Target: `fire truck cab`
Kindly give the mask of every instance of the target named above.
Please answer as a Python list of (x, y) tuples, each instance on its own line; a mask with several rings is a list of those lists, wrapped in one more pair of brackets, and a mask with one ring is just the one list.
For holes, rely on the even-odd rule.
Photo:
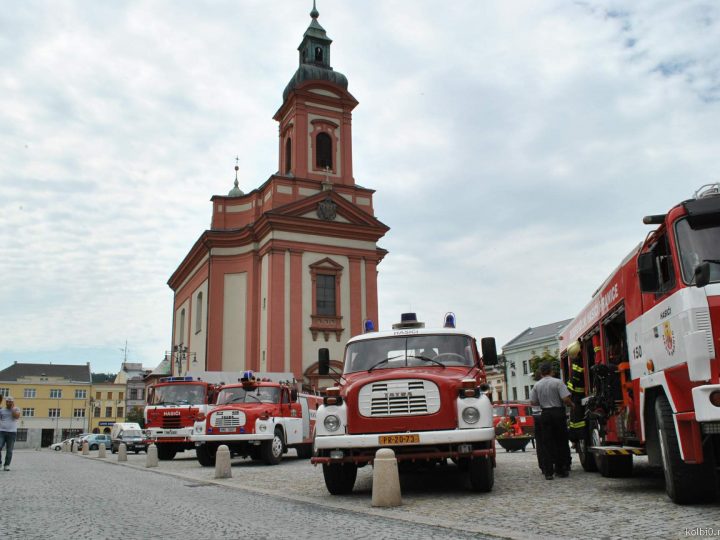
[(222, 444), (227, 445), (231, 454), (263, 461), (269, 465), (277, 465), (288, 448), (295, 448), (299, 458), (308, 459), (312, 453), (312, 443), (315, 426), (315, 411), (321, 400), (319, 396), (299, 393), (289, 382), (273, 382), (269, 378), (257, 379), (251, 371), (243, 373), (239, 383), (224, 385), (218, 394), (217, 405), (207, 415), (198, 415), (191, 438), (195, 446), (198, 462), (205, 467), (215, 465), (217, 449)]
[(717, 341), (720, 336), (720, 185), (716, 184), (699, 189), (693, 198), (676, 205), (666, 214), (644, 217), (645, 224), (657, 225), (596, 291), (591, 301), (563, 332), (561, 356), (565, 372), (575, 376), (573, 386), (582, 399), (585, 416), (579, 421), (584, 431), (577, 444), (580, 460), (585, 471), (599, 470), (603, 476), (629, 476), (632, 472), (633, 455), (647, 454), (650, 464), (663, 468), (667, 493), (674, 502), (684, 504), (714, 500), (718, 493), (717, 468), (720, 463), (720, 364)]
[(169, 377), (161, 378), (158, 383), (149, 388), (144, 415), (147, 443), (156, 445), (159, 460), (172, 460), (177, 453), (195, 447), (190, 438), (195, 421), (198, 415), (207, 413), (214, 403), (219, 386), (190, 376), (184, 377)]
[[(401, 464), (413, 462), (429, 464), (444, 463), (450, 458), (467, 471), (473, 490), (490, 492), (494, 482), (495, 451), (492, 403), (488, 397), (484, 366), (498, 363), (494, 338), (483, 338), (481, 358), (474, 338), (468, 333), (455, 329), (455, 315), (447, 314), (443, 328), (426, 329), (414, 314), (402, 314), (402, 322), (393, 325), (392, 331), (374, 332), (368, 320), (367, 333), (350, 338), (345, 348), (343, 372), (338, 381), (338, 386), (327, 389), (323, 405), (318, 409), (314, 456), (310, 462), (322, 465), (326, 487), (331, 494), (350, 493), (354, 485), (358, 468), (373, 462), (377, 449), (390, 447)], [(321, 374), (329, 374), (328, 349), (320, 349), (319, 370)]]

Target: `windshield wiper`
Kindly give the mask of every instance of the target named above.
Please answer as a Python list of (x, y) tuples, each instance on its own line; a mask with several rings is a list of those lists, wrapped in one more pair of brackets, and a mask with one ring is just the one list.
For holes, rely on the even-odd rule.
[(385, 358), (381, 360), (368, 369), (367, 372), (369, 373), (374, 369), (379, 366), (392, 360), (403, 357), (406, 357), (406, 355), (402, 354), (401, 355), (397, 355), (392, 357)]
[(421, 355), (409, 355), (408, 358), (414, 358), (430, 362), (432, 362), (444, 368), (446, 368), (445, 364), (434, 359)]

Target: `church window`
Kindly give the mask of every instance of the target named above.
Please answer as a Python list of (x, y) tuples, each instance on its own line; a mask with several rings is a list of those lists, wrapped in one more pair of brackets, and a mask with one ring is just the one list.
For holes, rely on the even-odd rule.
[(315, 62), (322, 63), (323, 61), (323, 52), (322, 48), (318, 46), (319, 47), (315, 47)]
[(291, 139), (289, 136), (286, 140), (285, 149), (285, 172), (286, 174), (290, 173), (292, 166), (292, 152), (291, 154), (292, 144)]
[(316, 168), (321, 169), (327, 168), (332, 169), (332, 142), (331, 137), (327, 133), (321, 132), (316, 136)]
[(333, 275), (328, 275), (318, 274), (316, 281), (316, 313), (319, 315), (336, 315), (336, 307), (335, 303), (336, 287), (335, 281), (336, 277)]
[(198, 292), (196, 299), (196, 311), (195, 332), (197, 333), (201, 332), (202, 328), (203, 306), (203, 292)]

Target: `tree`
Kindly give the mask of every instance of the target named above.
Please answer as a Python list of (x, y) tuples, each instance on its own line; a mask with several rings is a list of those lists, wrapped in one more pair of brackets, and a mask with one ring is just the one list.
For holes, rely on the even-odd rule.
[(534, 373), (538, 372), (541, 364), (545, 363), (549, 363), (551, 364), (557, 378), (560, 378), (560, 363), (558, 355), (559, 351), (556, 349), (553, 354), (546, 347), (540, 356), (535, 351), (531, 351), (531, 357), (529, 361), (531, 371)]
[(135, 422), (139, 424), (143, 428), (145, 427), (144, 420), (144, 412), (142, 407), (136, 406), (129, 410), (127, 416), (127, 422)]

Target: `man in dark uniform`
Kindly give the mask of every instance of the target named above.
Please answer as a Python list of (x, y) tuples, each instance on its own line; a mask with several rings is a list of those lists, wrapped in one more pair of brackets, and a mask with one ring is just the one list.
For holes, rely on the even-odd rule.
[(540, 368), (541, 380), (536, 383), (531, 392), (530, 400), (532, 405), (540, 406), (542, 410), (540, 418), (541, 429), (538, 441), (539, 452), (542, 456), (542, 469), (546, 479), (551, 480), (554, 473), (561, 477), (567, 477), (569, 473), (570, 454), (565, 405), (574, 408), (570, 392), (561, 380), (552, 377), (552, 365), (545, 362)]

